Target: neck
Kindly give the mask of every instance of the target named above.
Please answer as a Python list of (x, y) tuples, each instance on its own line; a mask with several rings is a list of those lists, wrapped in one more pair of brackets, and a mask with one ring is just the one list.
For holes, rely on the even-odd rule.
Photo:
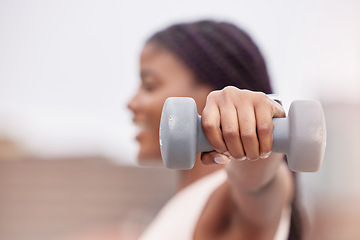
[(186, 170), (178, 171), (178, 175), (177, 192), (181, 190), (199, 179), (208, 175), (212, 173), (217, 170), (221, 169), (224, 167), (221, 165), (216, 164), (210, 165), (206, 165), (202, 164), (200, 158), (200, 154), (197, 154), (195, 164), (193, 168), (189, 170)]

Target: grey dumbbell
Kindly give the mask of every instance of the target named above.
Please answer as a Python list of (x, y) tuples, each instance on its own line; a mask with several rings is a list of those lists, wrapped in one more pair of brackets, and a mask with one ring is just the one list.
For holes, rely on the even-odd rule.
[[(287, 118), (274, 118), (273, 143), (273, 152), (283, 153), (287, 155), (289, 168), (294, 171), (301, 172), (310, 172), (317, 171), (320, 167), (324, 156), (326, 141), (326, 128), (324, 114), (320, 102), (316, 101), (297, 100), (291, 104)], [(179, 97), (171, 97), (166, 100), (162, 112), (160, 127), (160, 141), (161, 153), (164, 164), (167, 168), (178, 169), (191, 169), (194, 165), (197, 153), (213, 151), (213, 149), (204, 135), (201, 124), (201, 116), (198, 115), (195, 101), (191, 98)]]

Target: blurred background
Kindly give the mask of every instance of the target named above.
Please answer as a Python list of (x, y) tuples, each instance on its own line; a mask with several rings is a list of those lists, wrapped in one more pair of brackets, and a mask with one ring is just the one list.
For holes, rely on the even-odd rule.
[(175, 175), (171, 170), (138, 167), (136, 161), (137, 146), (134, 140), (135, 130), (131, 123), (131, 114), (126, 108), (126, 103), (134, 93), (139, 83), (137, 70), (139, 53), (146, 38), (156, 31), (173, 23), (208, 18), (234, 22), (250, 33), (264, 53), (276, 92), (281, 95), (286, 107), (295, 99), (317, 99), (322, 102), (326, 116), (328, 135), (326, 155), (321, 170), (316, 173), (299, 174), (300, 193), (302, 205), (307, 214), (310, 227), (306, 239), (360, 239), (360, 164), (358, 151), (360, 143), (360, 0), (306, 0), (298, 1), (276, 0), (171, 1), (75, 0), (54, 1), (36, 0), (0, 0), (0, 239), (4, 240), (113, 239), (136, 239), (152, 218), (174, 191)]

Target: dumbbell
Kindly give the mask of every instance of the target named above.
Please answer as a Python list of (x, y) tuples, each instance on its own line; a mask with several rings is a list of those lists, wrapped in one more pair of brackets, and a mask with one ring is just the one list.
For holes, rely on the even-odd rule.
[[(273, 134), (273, 152), (282, 153), (286, 154), (289, 167), (292, 171), (299, 172), (312, 172), (317, 171), (320, 167), (324, 156), (326, 141), (326, 127), (324, 113), (321, 105), (319, 101), (299, 100), (292, 102), (287, 118), (273, 118), (274, 127)], [(214, 150), (204, 135), (201, 124), (201, 117), (197, 112), (197, 108), (194, 99), (185, 97), (171, 97), (166, 100), (163, 107), (159, 132), (161, 153), (164, 164), (167, 168), (183, 170), (190, 169), (194, 166), (197, 152), (209, 152)]]

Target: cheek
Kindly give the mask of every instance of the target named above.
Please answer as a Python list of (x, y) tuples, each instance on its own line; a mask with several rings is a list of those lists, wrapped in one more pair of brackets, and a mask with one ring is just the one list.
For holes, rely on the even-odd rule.
[(148, 109), (147, 109), (149, 117), (151, 120), (152, 127), (158, 131), (160, 122), (163, 105), (167, 97), (157, 97), (156, 99), (152, 99), (150, 103), (150, 100), (148, 104)]
[[(144, 102), (143, 108), (147, 115), (148, 127), (140, 143), (140, 149), (138, 155), (138, 160), (141, 165), (152, 165), (155, 163), (161, 163), (161, 159), (159, 139), (159, 128), (162, 109), (163, 103), (166, 100), (158, 97), (148, 98), (146, 102)], [(154, 161), (154, 163), (151, 162)]]
[(162, 97), (157, 94), (157, 95), (148, 98), (144, 103), (143, 108), (146, 113), (147, 117), (148, 128), (147, 132), (146, 137), (143, 142), (144, 146), (144, 147), (148, 148), (147, 152), (148, 151), (152, 150), (156, 152), (159, 148), (159, 131), (161, 115), (162, 110), (164, 102), (165, 102), (166, 98)]
[(141, 103), (139, 103), (142, 112), (146, 113), (147, 116), (152, 119), (160, 118), (161, 113), (163, 105), (167, 97), (163, 97), (162, 95), (155, 92), (150, 94), (145, 94), (142, 96)]

